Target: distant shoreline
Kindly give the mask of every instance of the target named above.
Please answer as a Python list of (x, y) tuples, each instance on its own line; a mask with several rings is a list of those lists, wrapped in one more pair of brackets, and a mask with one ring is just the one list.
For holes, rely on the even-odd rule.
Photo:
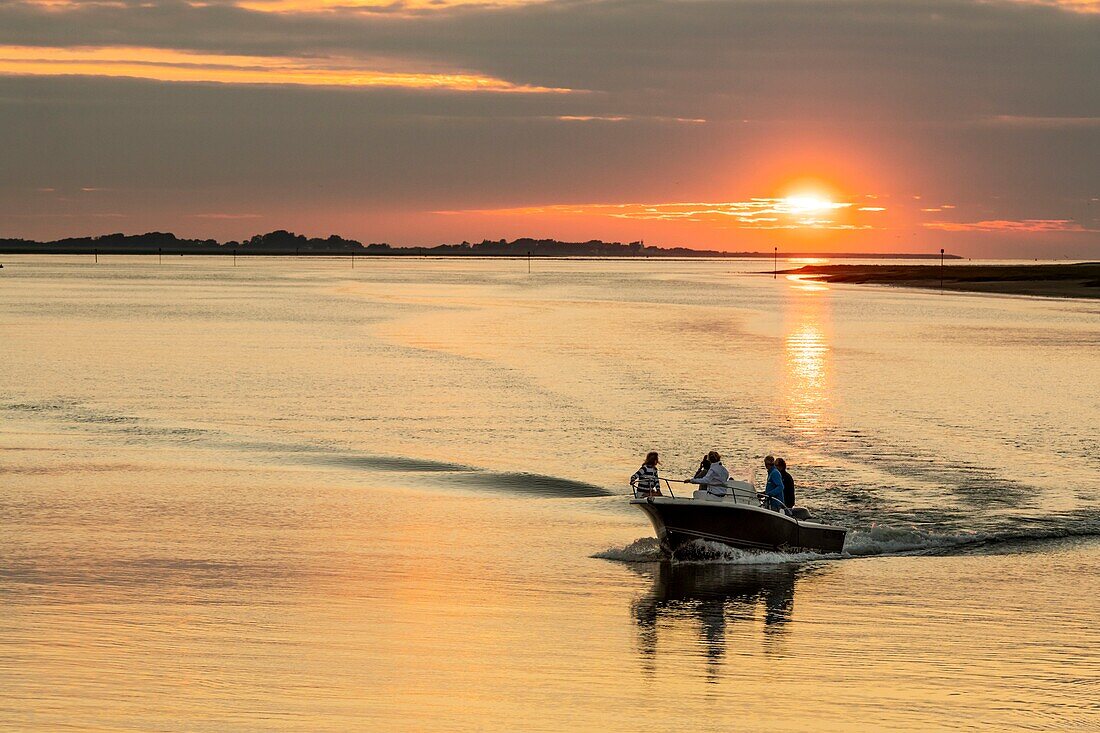
[(953, 265), (946, 267), (935, 265), (812, 265), (779, 271), (783, 274), (804, 276), (825, 282), (855, 284), (878, 284), (895, 286), (970, 292), (1069, 298), (1100, 299), (1100, 262), (1085, 262), (1074, 264), (1007, 265)]
[[(509, 241), (503, 239), (419, 247), (396, 247), (386, 243), (364, 243), (334, 235), (310, 238), (282, 229), (237, 241), (220, 242), (213, 239), (186, 239), (169, 232), (151, 232), (133, 235), (119, 233), (44, 241), (0, 237), (0, 254), (116, 255), (295, 256), (476, 257), (634, 259), (663, 258), (777, 258), (777, 249), (770, 252), (731, 252), (674, 247), (648, 246), (641, 240), (627, 243), (596, 240), (569, 242), (552, 239), (519, 238)], [(819, 253), (783, 252), (784, 258), (877, 259), (928, 259), (942, 256), (934, 253)], [(948, 259), (962, 259), (956, 255), (947, 254)]]
[[(596, 260), (646, 260), (753, 259), (770, 260), (778, 255), (772, 253), (748, 252), (722, 252), (698, 250), (693, 253), (676, 252), (612, 255), (589, 255), (541, 253), (522, 254), (508, 253), (475, 253), (435, 252), (430, 248), (394, 248), (389, 251), (311, 251), (261, 250), (247, 249), (234, 251), (158, 249), (14, 247), (0, 245), (0, 255), (139, 256), (171, 256), (262, 257), (395, 258), (412, 257), (458, 259), (517, 259)], [(793, 259), (899, 260), (940, 260), (940, 254), (898, 253), (821, 253), (779, 252), (778, 259), (785, 261)], [(945, 259), (960, 260), (961, 256), (946, 255)]]

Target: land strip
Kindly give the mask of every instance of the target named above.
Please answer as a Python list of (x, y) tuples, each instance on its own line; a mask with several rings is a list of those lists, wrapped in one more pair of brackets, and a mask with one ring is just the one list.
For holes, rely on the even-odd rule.
[(880, 284), (897, 286), (1019, 295), (1100, 299), (1100, 261), (1070, 264), (1015, 265), (809, 265), (801, 268), (779, 271), (783, 274), (806, 276), (826, 282), (860, 284)]

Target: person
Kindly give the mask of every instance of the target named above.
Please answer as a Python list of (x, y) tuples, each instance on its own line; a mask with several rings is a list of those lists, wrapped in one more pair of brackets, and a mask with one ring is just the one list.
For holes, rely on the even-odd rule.
[(694, 499), (719, 499), (725, 496), (728, 491), (726, 484), (729, 478), (729, 473), (722, 464), (720, 454), (712, 450), (707, 454), (707, 459), (710, 463), (705, 474), (688, 479), (687, 483), (701, 484), (703, 488), (695, 491), (693, 495)]
[(699, 468), (693, 478), (701, 478), (706, 475), (710, 467), (711, 463), (709, 459), (709, 454), (704, 456), (700, 462)]
[(775, 459), (775, 466), (779, 469), (784, 485), (784, 503), (788, 509), (793, 509), (795, 505), (795, 486), (794, 479), (788, 471), (785, 459), (780, 457)]
[(775, 460), (773, 456), (769, 455), (765, 457), (764, 463), (768, 474), (765, 492), (767, 499), (766, 505), (770, 508), (776, 511), (783, 511), (784, 486), (782, 477), (775, 465)]
[(658, 471), (659, 457), (657, 452), (649, 452), (646, 456), (644, 463), (630, 478), (630, 484), (636, 496), (640, 497), (661, 496)]

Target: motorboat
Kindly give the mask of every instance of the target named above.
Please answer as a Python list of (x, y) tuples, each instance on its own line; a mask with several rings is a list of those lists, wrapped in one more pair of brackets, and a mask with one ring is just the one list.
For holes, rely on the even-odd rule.
[(717, 542), (740, 549), (797, 552), (840, 553), (843, 548), (847, 530), (841, 527), (814, 522), (806, 510), (797, 507), (773, 509), (761, 503), (768, 500), (749, 483), (730, 480), (724, 486), (725, 496), (717, 496), (710, 492), (698, 492), (707, 498), (675, 497), (669, 485), (669, 495), (643, 496), (636, 494), (630, 503), (639, 507), (650, 519), (664, 551), (671, 554), (687, 544), (699, 539)]

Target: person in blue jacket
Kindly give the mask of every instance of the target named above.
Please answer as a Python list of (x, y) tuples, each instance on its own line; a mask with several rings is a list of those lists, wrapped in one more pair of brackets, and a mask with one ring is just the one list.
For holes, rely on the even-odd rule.
[(781, 473), (775, 465), (775, 460), (773, 456), (769, 455), (763, 460), (768, 474), (766, 487), (764, 492), (767, 498), (767, 504), (768, 508), (781, 512), (785, 511), (783, 500), (784, 498), (784, 484)]

